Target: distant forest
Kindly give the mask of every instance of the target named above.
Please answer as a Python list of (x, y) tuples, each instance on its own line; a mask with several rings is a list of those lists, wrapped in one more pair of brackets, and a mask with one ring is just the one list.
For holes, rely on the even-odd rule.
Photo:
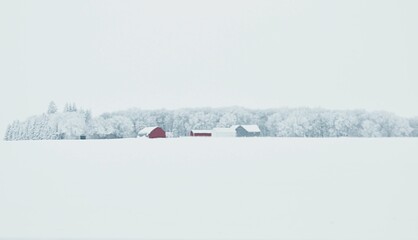
[(258, 110), (239, 107), (215, 108), (189, 108), (174, 110), (142, 110), (138, 108), (115, 112), (105, 113), (97, 117), (92, 117), (91, 111), (77, 108), (75, 104), (65, 104), (63, 111), (59, 111), (55, 103), (51, 102), (45, 113), (30, 117), (24, 121), (15, 121), (8, 126), (4, 140), (33, 140), (56, 139), (79, 139), (81, 135), (91, 139), (134, 138), (142, 128), (152, 126), (159, 126), (168, 132), (172, 132), (174, 137), (187, 136), (192, 129), (212, 129), (216, 127), (228, 127), (238, 124), (256, 124), (260, 127), (262, 136), (273, 137), (418, 137), (418, 117), (407, 119), (388, 112), (370, 112), (362, 110), (330, 110), (318, 108), (283, 108)]

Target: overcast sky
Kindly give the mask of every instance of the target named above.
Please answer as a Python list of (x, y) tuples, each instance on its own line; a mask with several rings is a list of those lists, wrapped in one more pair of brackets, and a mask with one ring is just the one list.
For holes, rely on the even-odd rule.
[(336, 109), (348, 109), (387, 110), (403, 116), (417, 116), (418, 110), (418, 1), (382, 0), (337, 1), (333, 0), (235, 1), (13, 1), (0, 1), (0, 100), (1, 114), (0, 126), (2, 134), (8, 122), (45, 111), (50, 100), (54, 100), (60, 108), (68, 101), (93, 110), (94, 114), (133, 107), (150, 108), (212, 107), (237, 105), (251, 108), (290, 107), (320, 107)]

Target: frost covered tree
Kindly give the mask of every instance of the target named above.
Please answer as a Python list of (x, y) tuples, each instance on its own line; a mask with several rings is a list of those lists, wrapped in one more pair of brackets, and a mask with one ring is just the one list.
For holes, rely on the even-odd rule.
[(18, 129), (20, 125), (19, 121), (14, 121), (11, 125), (10, 130), (7, 135), (8, 137), (7, 141), (8, 139), (9, 141), (13, 140), (18, 140), (17, 137), (17, 136), (19, 129)]
[(62, 139), (77, 139), (81, 136), (79, 135), (84, 135), (86, 131), (86, 126), (84, 114), (77, 112), (63, 112), (65, 113), (58, 114), (54, 116), (51, 120), (51, 124), (56, 130), (56, 134), (57, 138)]
[(122, 116), (115, 116), (109, 119), (109, 120), (113, 130), (112, 134), (117, 138), (132, 137), (137, 136), (134, 132), (134, 127), (132, 122), (129, 118)]
[(409, 124), (412, 129), (411, 133), (410, 134), (411, 137), (418, 137), (418, 117), (410, 119), (409, 120)]
[(90, 110), (85, 110), (87, 111), (81, 111), (84, 115), (86, 123), (90, 122), (92, 119), (92, 114)]
[(53, 124), (51, 124), (50, 118), (48, 115), (42, 114), (44, 115), (41, 115), (39, 119), (38, 118), (40, 128), (39, 131), (39, 139), (57, 139), (56, 129)]
[(384, 112), (374, 112), (368, 114), (367, 119), (368, 121), (372, 121), (376, 124), (378, 129), (376, 135), (383, 137), (400, 137), (409, 136), (410, 132), (412, 132), (412, 128), (409, 125), (409, 121), (390, 113)]
[(77, 112), (77, 108), (75, 103), (66, 103), (64, 107), (64, 112)]
[(173, 126), (173, 132), (174, 136), (183, 136), (187, 135), (188, 131), (190, 131), (191, 127), (189, 123), (189, 115), (185, 110), (181, 110), (174, 113)]
[(88, 124), (88, 128), (87, 133), (90, 138), (98, 138), (100, 139), (115, 138), (136, 137), (136, 133), (134, 130), (134, 126), (132, 120), (124, 116), (111, 116), (106, 118), (102, 116), (91, 120)]
[(218, 122), (217, 127), (231, 127), (232, 125), (236, 125), (238, 121), (237, 118), (236, 114), (233, 112), (225, 112), (227, 113), (223, 114), (219, 121), (219, 124)]
[(63, 112), (70, 112), (71, 110), (71, 105), (70, 107), (69, 103), (66, 103), (64, 106)]
[(362, 137), (382, 137), (381, 126), (377, 123), (373, 121), (369, 120), (366, 120), (361, 123), (361, 127), (360, 133)]
[(209, 119), (207, 115), (204, 112), (200, 111), (195, 113), (189, 118), (189, 125), (190, 129), (188, 130), (197, 129), (207, 129), (208, 124), (209, 125), (208, 121)]
[(99, 117), (94, 119), (90, 122), (88, 131), (87, 132), (88, 136), (92, 138), (97, 138), (101, 139), (106, 138), (115, 138), (117, 137), (112, 134), (116, 131), (113, 128), (112, 124), (109, 120), (102, 117)]
[(360, 135), (359, 132), (359, 126), (360, 122), (357, 116), (359, 112), (360, 111), (339, 111), (336, 115), (335, 122), (334, 127), (335, 125), (335, 130), (337, 134), (337, 137), (357, 137)]
[(47, 113), (50, 114), (55, 114), (58, 110), (57, 106), (56, 105), (52, 100), (49, 104)]
[(313, 137), (320, 134), (320, 133), (323, 130), (319, 129), (320, 125), (318, 123), (317, 133), (314, 131), (312, 123), (315, 122), (311, 119), (315, 116), (305, 109), (295, 109), (293, 110), (286, 109), (277, 112), (269, 117), (266, 123), (266, 126), (271, 136), (284, 137)]
[(12, 140), (11, 137), (12, 129), (12, 125), (10, 124), (8, 124), (5, 134), (4, 139), (5, 141), (9, 141)]
[(87, 134), (91, 138), (109, 138), (134, 137), (143, 127), (158, 126), (162, 127), (167, 131), (173, 132), (174, 136), (183, 136), (188, 135), (191, 129), (211, 129), (215, 127), (229, 127), (236, 124), (256, 124), (260, 127), (263, 136), (290, 137), (401, 137), (418, 135), (418, 119), (406, 119), (387, 112), (367, 112), (362, 110), (346, 111), (338, 111), (315, 108), (286, 108), (262, 110), (252, 110), (234, 107), (230, 108), (203, 108), (168, 110), (149, 110), (133, 109), (103, 114), (98, 117), (92, 117), (91, 112), (79, 109), (73, 104), (66, 103), (63, 113), (58, 112), (38, 115), (21, 122), (15, 121), (7, 128), (5, 139), (10, 140), (37, 139), (56, 139), (77, 138), (81, 135)]

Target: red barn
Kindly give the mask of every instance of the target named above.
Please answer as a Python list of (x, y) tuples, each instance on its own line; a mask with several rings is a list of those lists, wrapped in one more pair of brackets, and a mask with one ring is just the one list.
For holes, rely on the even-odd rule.
[(212, 131), (210, 130), (193, 130), (190, 132), (190, 136), (194, 136), (198, 137), (196, 136), (211, 137), (212, 135)]
[(164, 130), (162, 128), (158, 127), (147, 127), (143, 129), (138, 133), (138, 137), (159, 138), (166, 138), (166, 134)]

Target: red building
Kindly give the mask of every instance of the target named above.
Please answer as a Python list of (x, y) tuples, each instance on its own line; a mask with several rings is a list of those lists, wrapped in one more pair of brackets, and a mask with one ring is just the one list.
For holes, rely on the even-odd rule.
[(201, 137), (211, 137), (212, 135), (212, 131), (210, 130), (194, 130), (190, 131), (190, 136)]
[(143, 129), (138, 133), (138, 137), (159, 138), (166, 138), (166, 134), (164, 130), (162, 128), (158, 127), (148, 127)]

